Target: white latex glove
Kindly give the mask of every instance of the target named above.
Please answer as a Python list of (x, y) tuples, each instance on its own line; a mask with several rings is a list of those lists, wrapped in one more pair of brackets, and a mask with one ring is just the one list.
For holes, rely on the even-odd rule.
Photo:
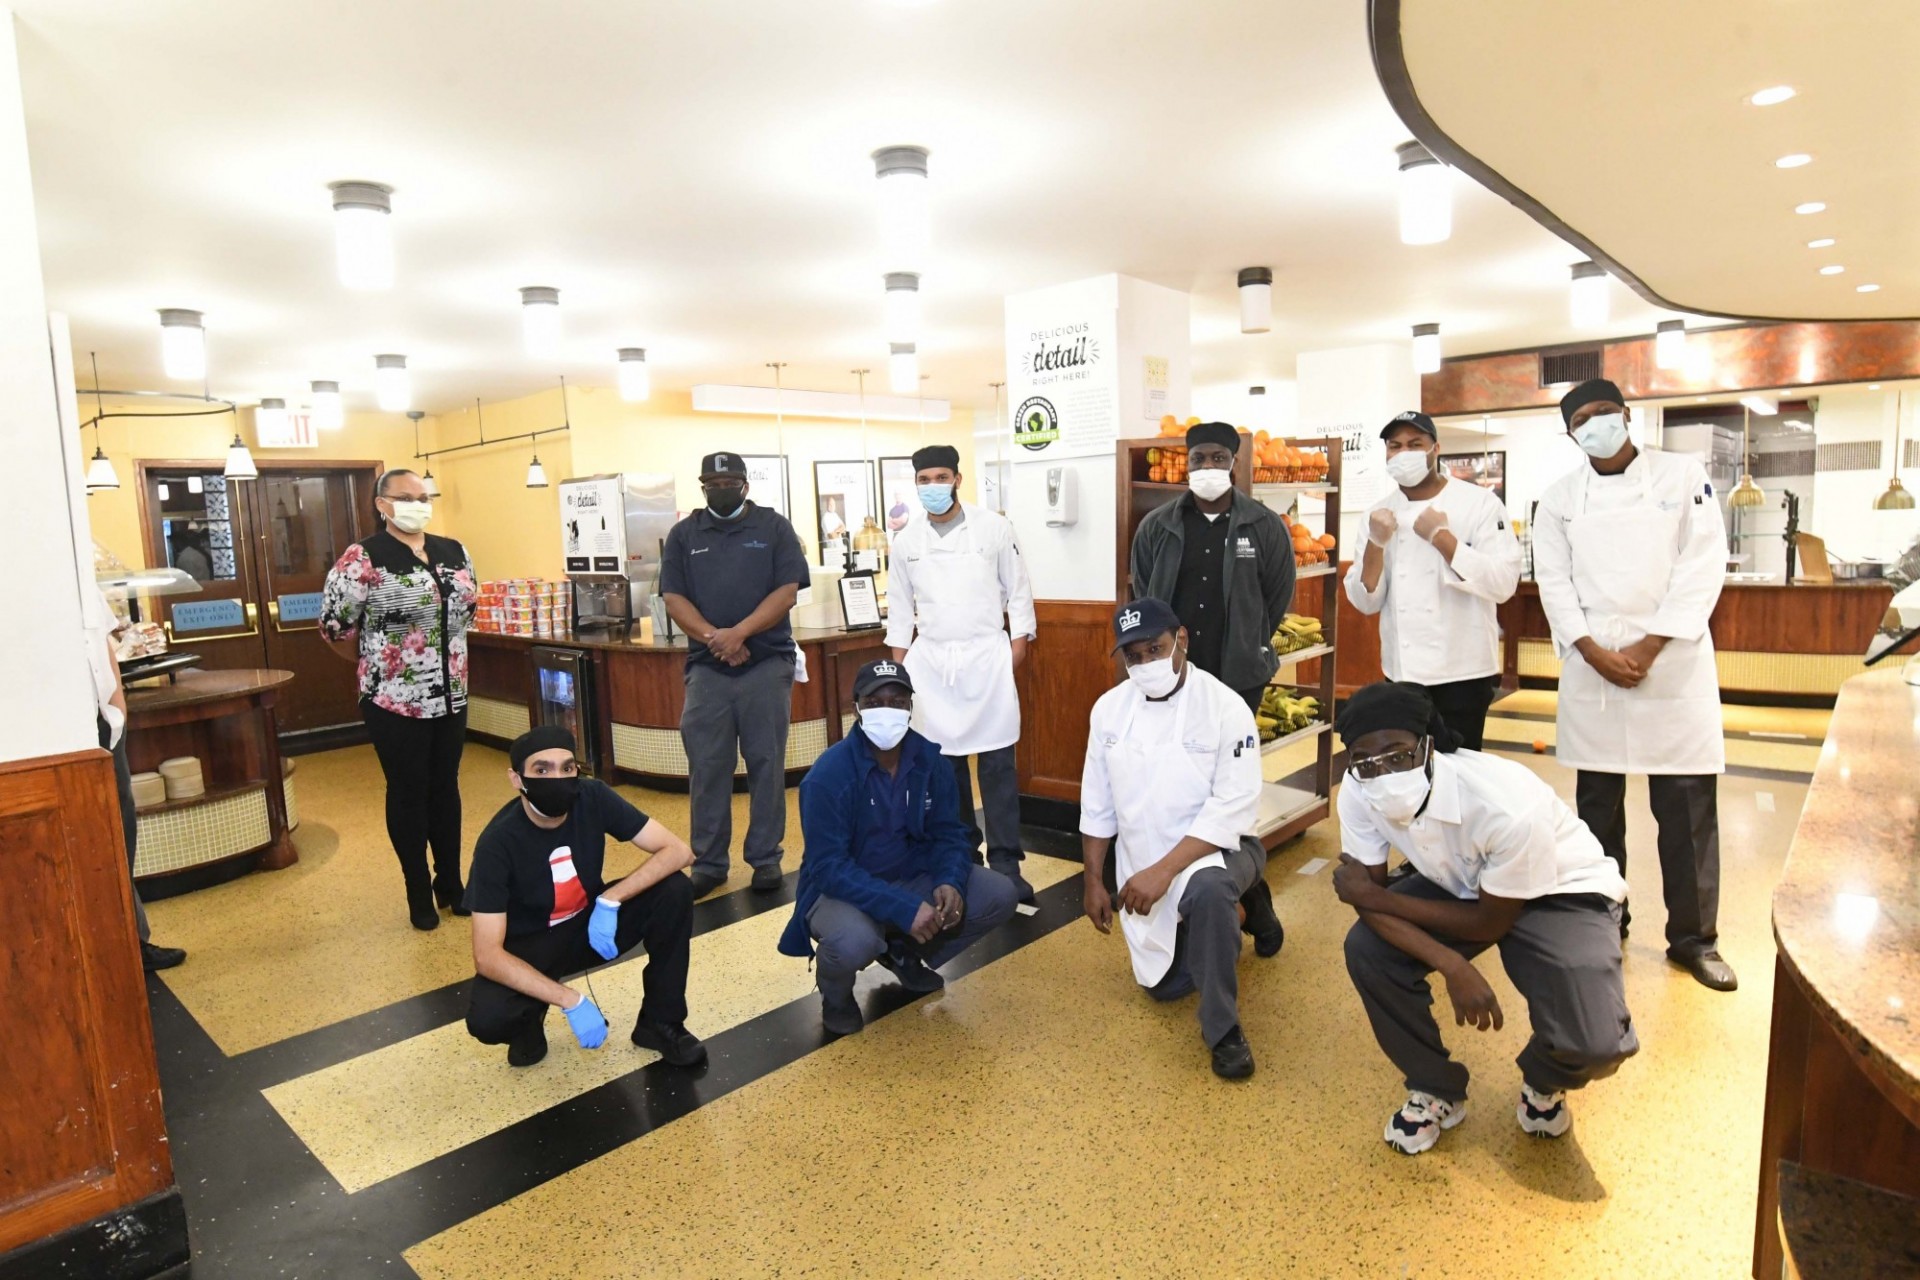
[(1381, 507), (1370, 514), (1368, 522), (1368, 539), (1375, 545), (1384, 548), (1391, 542), (1397, 530), (1397, 518), (1391, 510)]
[(1448, 527), (1447, 516), (1436, 506), (1431, 505), (1417, 517), (1414, 527), (1415, 534), (1423, 540), (1431, 543), (1440, 530)]

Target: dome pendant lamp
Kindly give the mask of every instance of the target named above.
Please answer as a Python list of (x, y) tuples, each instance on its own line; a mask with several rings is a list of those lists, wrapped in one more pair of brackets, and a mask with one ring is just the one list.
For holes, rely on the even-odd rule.
[(1896, 392), (1896, 416), (1893, 461), (1893, 473), (1887, 490), (1876, 498), (1873, 505), (1875, 510), (1911, 510), (1916, 506), (1913, 494), (1904, 487), (1899, 476), (1902, 444), (1901, 421), (1903, 406), (1903, 393)]
[(1749, 469), (1751, 408), (1744, 409), (1743, 429), (1742, 474), (1737, 486), (1729, 493), (1729, 503), (1732, 508), (1749, 509), (1762, 507), (1766, 501), (1765, 491), (1756, 483)]
[(251, 455), (241, 436), (236, 432), (228, 451), (223, 473), (226, 478), (235, 480), (244, 479), (256, 479), (258, 475), (257, 468)]

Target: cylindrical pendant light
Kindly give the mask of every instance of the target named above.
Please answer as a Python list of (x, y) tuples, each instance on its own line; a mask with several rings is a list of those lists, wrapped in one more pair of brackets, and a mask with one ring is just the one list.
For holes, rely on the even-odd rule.
[(1436, 322), (1412, 326), (1412, 353), (1413, 367), (1416, 374), (1429, 374), (1438, 372), (1442, 364), (1442, 354), (1440, 338), (1440, 327)]
[(255, 409), (256, 438), (262, 439), (264, 445), (283, 441), (286, 423), (286, 406), (283, 398), (262, 398)]
[(1451, 207), (1450, 172), (1421, 142), (1409, 141), (1396, 148), (1400, 178), (1400, 238), (1405, 245), (1422, 245), (1446, 241), (1451, 235)]
[(430, 498), (438, 498), (441, 494), (441, 490), (429, 466), (420, 477), (423, 490)]
[(236, 433), (228, 451), (223, 473), (227, 479), (255, 479), (259, 475), (253, 459), (241, 436)]
[(913, 272), (890, 272), (885, 274), (885, 336), (889, 343), (917, 343), (921, 321), (920, 275)]
[(929, 150), (919, 146), (899, 145), (881, 148), (872, 153), (878, 184), (878, 210), (883, 259), (882, 267), (890, 271), (921, 271), (930, 248), (928, 180)]
[(1571, 323), (1577, 328), (1592, 328), (1605, 324), (1608, 317), (1608, 278), (1604, 269), (1591, 260), (1572, 265), (1571, 271), (1570, 312)]
[(523, 339), (527, 354), (538, 359), (550, 359), (558, 353), (561, 332), (560, 327), (559, 294), (558, 288), (536, 286), (521, 288)]
[(1237, 280), (1240, 308), (1240, 332), (1247, 334), (1264, 333), (1270, 331), (1272, 318), (1272, 293), (1273, 271), (1267, 267), (1247, 267), (1239, 270)]
[[(107, 490), (117, 490), (120, 486), (117, 475), (110, 461), (100, 446), (96, 443), (96, 450), (90, 462), (85, 479), (85, 488), (88, 493)], [(162, 485), (161, 500), (165, 501), (166, 495)]]
[(378, 405), (382, 410), (390, 412), (403, 412), (411, 406), (410, 382), (405, 355), (384, 354), (375, 356), (376, 367), (374, 377)]
[(1903, 392), (1896, 392), (1896, 415), (1893, 458), (1893, 473), (1887, 490), (1876, 498), (1873, 505), (1875, 510), (1909, 510), (1915, 507), (1914, 495), (1904, 487), (1899, 475), (1901, 462), (1902, 434)]
[(1686, 353), (1686, 328), (1683, 319), (1661, 321), (1657, 326), (1655, 340), (1655, 359), (1657, 368), (1664, 370), (1676, 370), (1684, 368)]
[(892, 343), (890, 347), (889, 372), (889, 383), (892, 393), (896, 395), (916, 394), (919, 387), (919, 376), (916, 345), (909, 343)]
[(159, 311), (161, 330), (163, 370), (169, 378), (184, 380), (203, 380), (207, 374), (203, 313), (188, 309), (166, 308)]
[(533, 456), (526, 474), (525, 487), (532, 489), (548, 487), (548, 481), (543, 467), (536, 452)]
[(312, 420), (316, 429), (329, 430), (340, 429), (344, 424), (344, 409), (338, 382), (329, 380), (315, 380), (310, 382)]
[(618, 384), (621, 397), (624, 401), (633, 402), (646, 401), (650, 396), (650, 375), (645, 348), (618, 348)]
[(394, 258), (391, 227), (391, 187), (361, 180), (330, 183), (333, 201), (338, 278), (343, 287), (355, 290), (385, 290), (394, 284)]

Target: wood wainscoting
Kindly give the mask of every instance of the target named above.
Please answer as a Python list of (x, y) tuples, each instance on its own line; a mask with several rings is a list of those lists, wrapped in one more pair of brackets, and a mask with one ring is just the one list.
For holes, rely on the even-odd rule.
[(1119, 680), (1117, 660), (1111, 655), (1114, 604), (1110, 601), (1039, 601), (1035, 603), (1038, 636), (1017, 676), (1022, 712), (1021, 736), (1017, 752), (1018, 779), (1021, 795), (1078, 804), (1091, 709), (1096, 700)]
[(110, 1216), (125, 1226), (122, 1253), (149, 1254), (146, 1244), (160, 1245), (159, 1257), (147, 1256), (140, 1275), (187, 1261), (185, 1224), (171, 1169), (111, 756), (97, 749), (0, 765), (0, 868), (4, 868), (6, 892), (0, 895), (0, 985), (17, 1014), (0, 1044), (0, 1079), (6, 1080), (6, 1103), (0, 1110), (0, 1275), (123, 1275), (121, 1264), (64, 1266), (89, 1248), (87, 1226)]

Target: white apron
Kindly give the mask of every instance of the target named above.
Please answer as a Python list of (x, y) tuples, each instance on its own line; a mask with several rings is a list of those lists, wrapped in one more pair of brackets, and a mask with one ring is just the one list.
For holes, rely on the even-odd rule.
[[(1647, 774), (1704, 774), (1724, 772), (1725, 760), (1717, 671), (1710, 634), (1694, 640), (1670, 639), (1639, 686), (1628, 690), (1607, 682), (1575, 649), (1565, 654), (1558, 695), (1557, 756), (1568, 767), (1601, 772)], [(1666, 591), (1686, 509), (1662, 512), (1652, 497), (1647, 468), (1641, 470), (1639, 493), (1630, 505), (1588, 513), (1589, 465), (1580, 485), (1575, 512), (1568, 524), (1572, 580), (1595, 642), (1615, 651), (1646, 637)]]
[[(1190, 685), (1179, 694), (1172, 741), (1137, 742), (1130, 731), (1141, 699), (1133, 698), (1107, 759), (1118, 834), (1115, 844), (1116, 883), (1122, 886), (1135, 873), (1159, 861), (1183, 839), (1211, 794), (1212, 780), (1196, 767), (1185, 745), (1186, 712), (1199, 695)], [(1172, 964), (1179, 921), (1178, 906), (1188, 882), (1200, 868), (1225, 866), (1225, 858), (1218, 850), (1197, 860), (1174, 878), (1167, 892), (1144, 917), (1115, 907), (1129, 950), (1136, 982), (1152, 987), (1165, 977)]]
[(1012, 745), (1020, 736), (1020, 709), (1012, 670), (1011, 642), (1002, 622), (1004, 611), (996, 562), (979, 548), (971, 521), (944, 537), (927, 528), (913, 580), (917, 633), (904, 661), (914, 686), (914, 727), (949, 756), (967, 756)]

